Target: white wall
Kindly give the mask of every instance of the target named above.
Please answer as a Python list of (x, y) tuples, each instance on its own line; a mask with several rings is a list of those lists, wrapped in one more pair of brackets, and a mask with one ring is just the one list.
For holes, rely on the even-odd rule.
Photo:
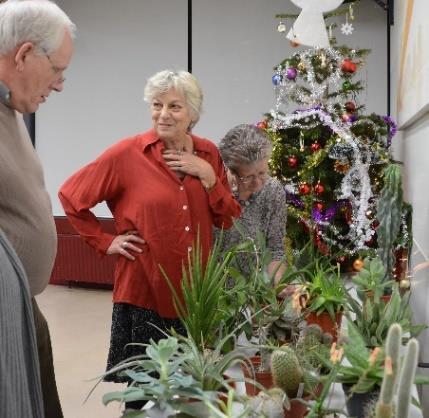
[[(427, 192), (429, 181), (429, 172), (428, 168), (429, 160), (429, 114), (419, 112), (418, 118), (407, 124), (395, 140), (396, 144), (395, 156), (403, 161), (404, 190), (406, 198), (413, 206), (413, 223), (414, 245), (411, 261), (412, 267), (421, 266), (429, 261), (429, 196)], [(406, 6), (409, 2), (395, 2), (395, 24), (391, 31), (392, 39), (392, 113), (398, 120), (397, 102), (401, 56), (404, 39), (404, 25)], [(427, 301), (429, 294), (429, 271), (427, 267), (417, 272), (411, 280), (412, 288), (412, 304), (415, 322), (422, 323), (429, 323), (429, 305)], [(420, 336), (420, 361), (429, 363), (429, 331), (425, 330)], [(424, 387), (421, 398), (425, 417), (429, 417), (429, 388)], [(419, 36), (428, 39), (429, 35), (429, 27), (423, 25)], [(421, 72), (424, 68), (428, 68), (429, 62), (423, 62), (421, 68), (414, 68), (413, 71)], [(416, 0), (414, 4), (416, 8), (423, 6), (426, 0)], [(429, 369), (419, 369), (419, 372), (429, 376)], [(409, 48), (407, 55), (416, 52)], [(406, 77), (413, 77), (413, 74), (406, 74)], [(409, 109), (405, 109), (409, 119)], [(417, 111), (421, 106), (416, 106)], [(411, 24), (415, 23), (412, 19)]]
[[(52, 198), (54, 215), (62, 215), (63, 211), (57, 196), (58, 189), (68, 176), (92, 160), (106, 148), (120, 139), (148, 129), (151, 123), (147, 105), (143, 100), (143, 90), (146, 79), (163, 68), (186, 68), (187, 62), (187, 9), (187, 0), (107, 0), (58, 0), (58, 4), (66, 11), (78, 27), (74, 56), (70, 67), (67, 71), (64, 91), (60, 94), (52, 93), (47, 102), (41, 106), (36, 116), (36, 147), (45, 169), (46, 184)], [(95, 212), (99, 216), (110, 216), (106, 206), (100, 205)]]
[[(187, 0), (59, 0), (58, 2), (77, 24), (76, 52), (69, 70), (64, 91), (58, 95), (54, 93), (36, 114), (36, 147), (44, 165), (47, 187), (52, 197), (54, 215), (62, 215), (63, 211), (56, 196), (59, 187), (69, 175), (93, 159), (104, 149), (121, 138), (147, 129), (151, 123), (146, 104), (142, 102), (142, 90), (147, 77), (166, 67), (187, 69)], [(205, 93), (205, 111), (195, 130), (196, 134), (210, 138), (216, 142), (233, 126), (240, 123), (257, 121), (275, 105), (271, 80), (274, 66), (296, 51), (276, 29), (278, 21), (273, 17), (278, 13), (289, 13), (298, 10), (287, 0), (193, 0), (193, 71), (201, 82)], [(363, 0), (355, 9), (355, 31), (352, 37), (345, 37), (335, 30), (339, 43), (345, 42), (352, 47), (372, 48), (366, 72), (361, 73), (367, 89), (360, 99), (367, 104), (367, 112), (386, 113), (386, 51), (385, 12), (371, 0)], [(108, 216), (109, 212), (104, 205), (96, 209), (97, 216)]]
[[(262, 119), (263, 115), (274, 107), (274, 96), (271, 78), (274, 73), (273, 68), (285, 58), (307, 47), (292, 48), (287, 39), (276, 30), (279, 20), (273, 17), (280, 13), (294, 13), (300, 10), (289, 1), (281, 0), (196, 0), (194, 4), (194, 49), (193, 70), (204, 86), (206, 115), (198, 125), (198, 131), (217, 142), (232, 127), (240, 123), (254, 123)], [(354, 32), (352, 36), (343, 36), (338, 28), (333, 31), (339, 45), (346, 44), (350, 47), (372, 49), (366, 68), (361, 74), (366, 90), (361, 96), (361, 103), (367, 104), (367, 112), (387, 113), (386, 14), (373, 0), (363, 0), (355, 9)], [(342, 16), (331, 22), (344, 23), (346, 17)], [(289, 31), (292, 21), (285, 21)]]

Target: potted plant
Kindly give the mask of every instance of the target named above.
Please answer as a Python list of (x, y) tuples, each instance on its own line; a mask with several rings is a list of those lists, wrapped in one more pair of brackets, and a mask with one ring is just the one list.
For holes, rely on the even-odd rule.
[[(335, 380), (342, 384), (346, 397), (346, 404), (349, 414), (357, 418), (365, 418), (368, 411), (379, 395), (385, 367), (385, 349), (382, 345), (373, 348), (366, 346), (366, 341), (356, 326), (352, 321), (347, 321), (347, 337), (342, 345), (343, 353), (343, 361), (338, 365), (330, 359), (328, 361), (321, 359), (328, 368), (337, 370)], [(415, 381), (416, 384), (428, 383), (429, 380), (421, 376), (416, 376)]]
[(339, 266), (333, 266), (327, 262), (317, 258), (311, 266), (303, 269), (303, 274), (298, 276), (301, 282), (297, 288), (293, 296), (297, 307), (305, 308), (306, 312), (306, 321), (309, 323), (316, 323), (326, 332), (330, 333), (336, 341), (338, 331), (341, 325), (342, 316), (348, 305), (349, 298), (348, 291), (344, 284), (344, 280), (341, 276)]
[(410, 293), (408, 292), (401, 296), (399, 291), (398, 284), (394, 283), (391, 288), (391, 294), (387, 301), (384, 300), (380, 289), (372, 295), (366, 293), (367, 286), (360, 281), (356, 281), (358, 298), (357, 300), (351, 296), (349, 298), (350, 311), (347, 315), (349, 321), (352, 321), (368, 347), (382, 346), (386, 340), (389, 327), (394, 323), (399, 323), (402, 327), (405, 333), (409, 333), (410, 337), (415, 337), (428, 326), (421, 324), (412, 325), (412, 311), (410, 305)]
[(108, 393), (103, 396), (103, 401), (105, 405), (113, 401), (123, 402), (141, 400), (153, 401), (151, 407), (141, 411), (125, 411), (122, 417), (168, 417), (175, 416), (179, 413), (185, 413), (194, 417), (207, 416), (201, 408), (201, 401), (197, 405), (188, 401), (192, 400), (203, 400), (208, 396), (212, 396), (212, 393), (206, 394), (202, 388), (202, 384), (191, 376), (184, 373), (181, 369), (183, 363), (191, 353), (184, 353), (176, 337), (169, 337), (158, 342), (152, 342), (146, 346), (146, 354), (133, 358), (120, 364), (106, 374), (119, 372), (127, 375), (134, 382), (124, 390)]
[(271, 358), (271, 369), (274, 385), (282, 389), (287, 395), (289, 399), (290, 405), (284, 412), (284, 416), (288, 418), (297, 417), (303, 417), (307, 411), (307, 404), (305, 401), (315, 397), (320, 390), (321, 375), (323, 371), (323, 364), (319, 357), (327, 359), (329, 356), (332, 336), (323, 333), (319, 326), (315, 325), (311, 325), (304, 329), (296, 345), (290, 344), (285, 345), (273, 351)]
[[(211, 417), (209, 404), (219, 404), (234, 387), (236, 379), (229, 378), (226, 374), (227, 370), (237, 364), (245, 362), (246, 357), (242, 350), (236, 349), (222, 355), (222, 347), (230, 337), (230, 334), (218, 341), (214, 349), (206, 349), (200, 352), (199, 345), (192, 338), (179, 335), (173, 335), (161, 340), (157, 343), (153, 342), (146, 347), (146, 354), (132, 358), (107, 373), (122, 372), (132, 379), (132, 385), (123, 391), (108, 393), (102, 398), (105, 404), (114, 401), (151, 400), (153, 405), (150, 409), (139, 412), (138, 417), (175, 416), (179, 413), (194, 417)], [(130, 412), (125, 412), (124, 417), (135, 416)]]

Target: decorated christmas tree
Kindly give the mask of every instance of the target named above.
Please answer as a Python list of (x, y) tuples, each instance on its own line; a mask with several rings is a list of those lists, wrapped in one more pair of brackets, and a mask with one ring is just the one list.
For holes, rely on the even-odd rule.
[[(364, 106), (358, 103), (358, 93), (364, 88), (358, 76), (365, 63), (365, 58), (370, 51), (334, 46), (325, 48), (313, 48), (297, 52), (277, 65), (272, 79), (276, 94), (276, 106), (258, 125), (268, 131), (274, 144), (271, 166), (272, 173), (284, 184), (288, 199), (287, 244), (290, 253), (294, 250), (300, 249), (310, 241), (318, 251), (325, 255), (331, 255), (347, 269), (353, 265), (359, 269), (363, 257), (377, 249), (377, 229), (379, 222), (377, 218), (377, 206), (385, 183), (384, 178), (385, 169), (392, 163), (390, 151), (391, 142), (396, 130), (396, 125), (390, 117), (364, 113)], [(405, 206), (400, 209), (399, 230), (394, 246), (404, 247), (409, 244), (407, 229), (407, 213)]]

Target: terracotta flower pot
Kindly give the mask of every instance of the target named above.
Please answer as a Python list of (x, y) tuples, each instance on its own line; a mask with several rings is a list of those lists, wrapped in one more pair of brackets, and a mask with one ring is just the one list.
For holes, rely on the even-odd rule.
[[(257, 371), (261, 363), (261, 359), (258, 355), (250, 358), (253, 367), (254, 375), (250, 366), (241, 365), (244, 377), (249, 379), (253, 379), (264, 387), (268, 389), (273, 387), (273, 383), (271, 371), (264, 372), (262, 371)], [(246, 381), (245, 383), (246, 391), (247, 395), (252, 396), (256, 395), (261, 391), (258, 387), (254, 385), (250, 382)]]
[[(301, 418), (305, 417), (308, 411), (307, 407), (301, 400), (297, 399), (293, 399), (291, 400), (290, 401), (290, 409), (288, 410), (284, 409), (284, 417), (287, 418)], [(305, 397), (304, 400), (308, 400), (311, 398), (309, 397)]]
[(328, 312), (322, 312), (319, 316), (314, 312), (310, 312), (305, 319), (308, 324), (315, 324), (319, 325), (323, 332), (331, 334), (334, 342), (337, 341), (339, 331), (341, 327), (342, 315), (344, 314), (340, 311), (335, 314), (335, 320), (334, 322)]

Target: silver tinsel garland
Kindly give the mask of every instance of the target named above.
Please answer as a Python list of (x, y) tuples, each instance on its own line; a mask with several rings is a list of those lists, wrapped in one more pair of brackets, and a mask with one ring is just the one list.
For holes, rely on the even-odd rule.
[[(358, 140), (350, 130), (350, 125), (338, 119), (334, 120), (333, 116), (317, 106), (313, 109), (301, 110), (289, 115), (283, 115), (276, 111), (270, 112), (273, 118), (270, 126), (274, 131), (296, 127), (304, 130), (308, 129), (307, 123), (314, 125), (320, 123), (330, 128), (337, 136), (337, 143), (345, 146), (352, 151), (351, 154), (350, 169), (344, 177), (336, 193), (338, 199), (347, 199), (351, 206), (352, 214), (352, 220), (349, 226), (349, 232), (343, 236), (334, 225), (324, 222), (324, 226), (328, 227), (329, 235), (321, 230), (320, 234), (326, 242), (333, 244), (351, 254), (359, 250), (368, 248), (365, 243), (371, 239), (374, 231), (371, 227), (372, 222), (366, 215), (370, 206), (369, 202), (372, 196), (370, 177), (368, 172), (370, 160), (369, 150), (362, 150)], [(294, 193), (298, 193), (298, 185), (294, 185)], [(349, 244), (343, 245), (344, 240)]]

